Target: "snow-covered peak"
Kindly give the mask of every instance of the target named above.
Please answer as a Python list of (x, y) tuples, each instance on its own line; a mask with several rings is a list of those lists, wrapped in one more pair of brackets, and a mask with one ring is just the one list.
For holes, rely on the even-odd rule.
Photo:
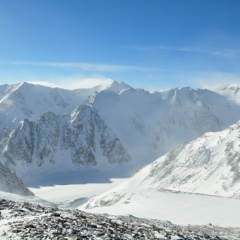
[(122, 91), (122, 90), (131, 89), (132, 87), (127, 84), (123, 82), (119, 82), (114, 80), (107, 80), (105, 83), (97, 87), (99, 92), (102, 91), (109, 90), (107, 91), (112, 91), (118, 93)]
[(53, 112), (56, 114), (62, 114), (69, 113), (77, 106), (81, 105), (90, 95), (94, 93), (95, 89), (83, 89), (71, 90), (56, 88), (52, 88), (45, 86), (28, 83), (17, 83), (19, 84), (5, 85), (0, 85), (0, 127), (15, 126), (24, 119), (35, 120), (42, 114), (46, 112)]

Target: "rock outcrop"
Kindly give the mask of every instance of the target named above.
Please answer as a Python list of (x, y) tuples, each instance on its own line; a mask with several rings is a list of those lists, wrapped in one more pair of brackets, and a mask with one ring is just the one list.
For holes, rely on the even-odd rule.
[(0, 200), (0, 210), (2, 213), (2, 220), (0, 220), (0, 237), (3, 239), (95, 239), (99, 240), (116, 239), (127, 240), (138, 239), (159, 239), (166, 240), (170, 239), (181, 240), (229, 240), (239, 240), (240, 232), (240, 228), (223, 228), (211, 225), (201, 226), (181, 226), (175, 225), (168, 221), (150, 220), (137, 218), (132, 216), (115, 216), (85, 213), (78, 210), (63, 210), (55, 208), (49, 208), (33, 205), (26, 203), (18, 203), (4, 200)]

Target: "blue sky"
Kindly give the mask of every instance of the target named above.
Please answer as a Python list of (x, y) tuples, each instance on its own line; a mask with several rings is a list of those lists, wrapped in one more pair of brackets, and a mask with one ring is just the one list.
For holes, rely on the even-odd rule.
[(159, 89), (184, 86), (201, 87), (213, 86), (224, 83), (240, 82), (240, 1), (236, 0), (228, 1), (222, 0), (110, 0), (20, 0), (0, 0), (0, 84), (21, 82), (26, 81), (45, 82), (69, 88), (99, 83), (107, 79), (111, 79), (125, 82), (134, 87), (149, 89)]

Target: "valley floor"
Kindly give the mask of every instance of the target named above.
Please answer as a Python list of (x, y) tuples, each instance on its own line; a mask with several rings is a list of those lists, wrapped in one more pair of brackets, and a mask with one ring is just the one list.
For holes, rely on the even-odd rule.
[[(78, 206), (83, 202), (87, 201), (90, 197), (96, 196), (113, 188), (121, 183), (127, 179), (109, 179), (112, 181), (109, 183), (93, 183), (79, 184), (61, 185), (49, 186), (45, 186), (38, 188), (29, 188), (35, 195), (36, 196), (40, 198), (58, 205), (62, 207), (70, 208), (74, 208)], [(81, 203), (76, 206), (77, 202)]]
[(129, 201), (124, 204), (117, 204), (112, 206), (98, 207), (91, 209), (83, 209), (86, 211), (93, 213), (105, 213), (117, 215), (124, 215), (129, 214), (143, 218), (150, 218), (162, 220), (168, 220), (176, 224), (186, 225), (191, 224), (198, 225), (211, 224), (226, 227), (234, 226), (235, 227), (240, 227), (240, 200), (210, 196), (179, 193), (165, 192), (160, 192), (148, 190), (138, 195), (134, 195)]
[[(172, 221), (175, 224), (188, 225), (186, 224), (197, 225), (211, 224), (226, 227), (240, 227), (240, 200), (220, 197), (201, 195), (178, 193), (159, 191), (153, 190), (141, 191), (140, 193), (132, 196), (125, 204), (121, 204), (90, 209), (85, 209), (80, 206), (79, 209), (93, 213), (106, 213), (114, 215), (125, 215), (130, 214), (138, 217)], [(112, 179), (112, 183), (108, 184), (86, 184), (66, 185), (37, 188), (31, 188), (30, 190), (34, 192), (36, 196), (48, 201), (53, 202), (64, 208), (75, 208), (85, 202), (90, 198), (106, 191), (114, 187), (126, 179)]]

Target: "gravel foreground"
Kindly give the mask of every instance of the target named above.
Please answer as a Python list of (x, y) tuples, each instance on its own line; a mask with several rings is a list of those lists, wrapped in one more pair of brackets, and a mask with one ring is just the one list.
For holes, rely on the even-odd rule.
[(163, 221), (137, 218), (132, 216), (114, 216), (103, 214), (91, 214), (76, 210), (70, 210), (46, 207), (24, 203), (19, 203), (2, 199), (0, 202), (1, 217), (0, 222), (0, 239), (27, 239), (31, 240), (38, 239), (52, 239), (56, 240), (71, 239), (71, 240), (86, 239), (105, 240), (112, 239), (121, 240), (134, 239), (138, 240), (142, 239), (193, 240), (200, 240), (204, 239), (215, 240), (240, 240), (240, 228), (224, 228), (212, 225), (196, 226), (189, 225), (185, 226), (175, 225), (168, 221)]

